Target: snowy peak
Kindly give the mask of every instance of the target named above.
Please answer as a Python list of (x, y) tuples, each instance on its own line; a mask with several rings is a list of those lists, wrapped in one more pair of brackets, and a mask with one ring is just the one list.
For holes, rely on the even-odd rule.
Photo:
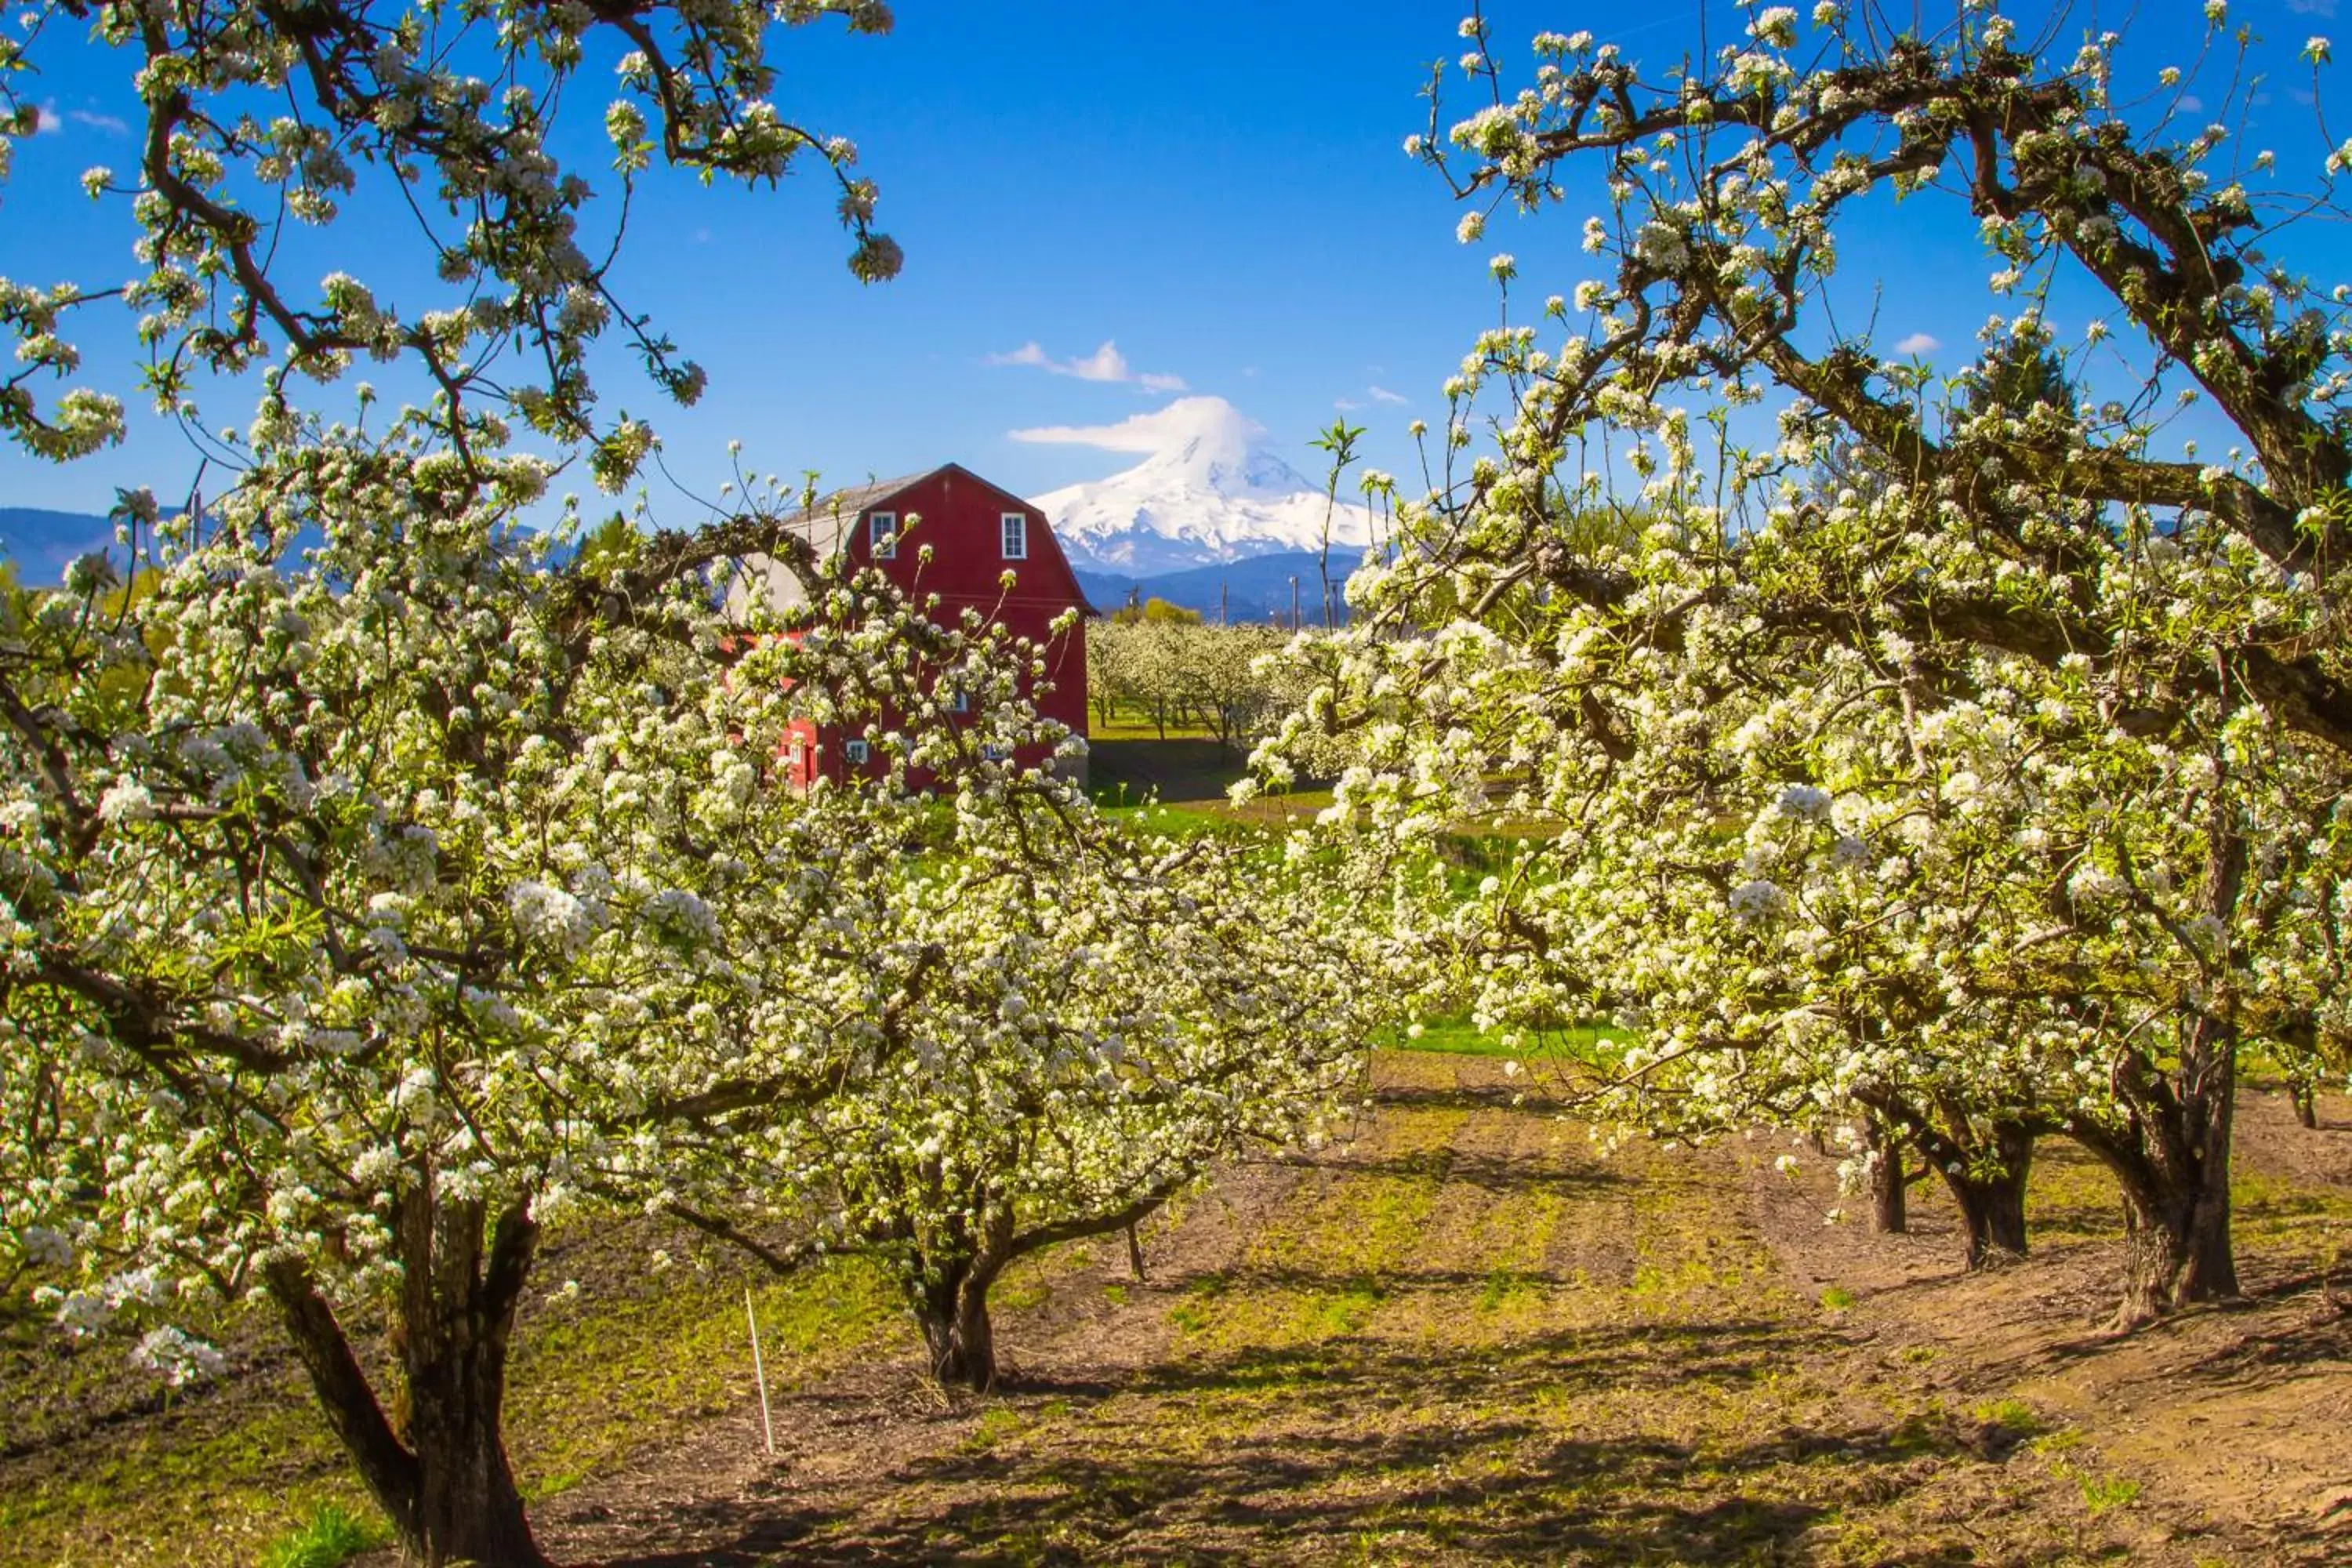
[(1034, 498), (1076, 567), (1145, 576), (1276, 552), (1321, 551), (1327, 545), (1348, 563), (1370, 540), (1370, 516), (1361, 506), (1328, 503), (1320, 485), (1297, 471), (1265, 442), (1265, 430), (1222, 398), (1195, 395), (1109, 427), (1015, 432), (1019, 439), (1069, 442), (1146, 454), (1143, 462), (1105, 479), (1071, 486)]

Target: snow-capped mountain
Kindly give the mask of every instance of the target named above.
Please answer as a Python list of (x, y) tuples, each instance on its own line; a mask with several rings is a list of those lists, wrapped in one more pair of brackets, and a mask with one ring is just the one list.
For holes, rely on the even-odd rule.
[(1321, 483), (1301, 474), (1265, 443), (1265, 431), (1221, 397), (1194, 396), (1103, 430), (1021, 432), (1024, 439), (1073, 441), (1150, 454), (1140, 464), (1101, 480), (1070, 486), (1034, 498), (1076, 567), (1141, 577), (1266, 554), (1322, 550), (1328, 514), (1334, 563), (1349, 568), (1370, 537), (1370, 516), (1361, 506), (1328, 504)]

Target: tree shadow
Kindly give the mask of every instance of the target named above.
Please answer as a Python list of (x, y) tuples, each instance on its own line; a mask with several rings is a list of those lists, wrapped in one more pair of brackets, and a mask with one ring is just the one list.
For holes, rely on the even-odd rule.
[[(1808, 1332), (1777, 1321), (1732, 1319), (1549, 1333), (1467, 1357), (1410, 1342), (1354, 1340), (1181, 1360), (1149, 1368), (1101, 1394), (1065, 1386), (1058, 1416), (1006, 1440), (917, 1456), (891, 1468), (875, 1504), (836, 1516), (785, 1493), (704, 1508), (694, 1521), (712, 1536), (696, 1548), (612, 1559), (608, 1568), (749, 1564), (782, 1554), (794, 1563), (1211, 1562), (1357, 1558), (1375, 1543), (1392, 1552), (1427, 1545), (1467, 1560), (1695, 1563), (1783, 1561), (1846, 1502), (1885, 1502), (1925, 1482), (1924, 1458), (1977, 1462), (1967, 1436), (1938, 1423), (1783, 1426), (1718, 1439), (1648, 1431), (1589, 1433), (1537, 1418), (1543, 1402), (1634, 1395), (1702, 1381), (1720, 1387), (1763, 1382), (1784, 1372)], [(1969, 1561), (1965, 1552), (1927, 1544), (1880, 1561), (1929, 1566)]]
[(1373, 1099), (1381, 1106), (1424, 1110), (1505, 1110), (1532, 1116), (1545, 1116), (1566, 1108), (1567, 1103), (1520, 1081), (1506, 1080), (1492, 1084), (1425, 1085), (1404, 1083), (1381, 1084), (1373, 1090)]
[(1274, 1156), (1268, 1163), (1295, 1168), (1329, 1171), (1336, 1175), (1373, 1175), (1436, 1180), (1474, 1187), (1490, 1194), (1520, 1194), (1537, 1192), (1594, 1192), (1633, 1185), (1625, 1175), (1596, 1166), (1569, 1169), (1557, 1163), (1468, 1151), (1441, 1149), (1402, 1155), (1285, 1154)]

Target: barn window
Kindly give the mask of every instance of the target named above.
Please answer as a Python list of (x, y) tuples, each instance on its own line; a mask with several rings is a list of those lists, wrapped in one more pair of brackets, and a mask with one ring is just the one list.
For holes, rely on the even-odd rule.
[(844, 752), (846, 762), (852, 765), (863, 765), (868, 761), (870, 751), (869, 744), (865, 739), (848, 739), (844, 743)]
[(1004, 560), (1022, 560), (1026, 558), (1026, 517), (1024, 513), (1009, 512), (1002, 514), (1002, 552)]
[(875, 512), (869, 518), (869, 536), (872, 557), (878, 560), (895, 559), (898, 527), (898, 516), (892, 512)]

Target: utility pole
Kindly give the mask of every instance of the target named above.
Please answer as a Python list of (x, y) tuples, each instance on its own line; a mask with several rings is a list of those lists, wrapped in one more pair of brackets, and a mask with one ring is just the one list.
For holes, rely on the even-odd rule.
[(1299, 579), (1295, 574), (1289, 577), (1291, 595), (1291, 621), (1290, 629), (1296, 634), (1300, 628)]
[(1219, 624), (1221, 627), (1227, 625), (1227, 615), (1229, 582), (1221, 580), (1220, 595)]

